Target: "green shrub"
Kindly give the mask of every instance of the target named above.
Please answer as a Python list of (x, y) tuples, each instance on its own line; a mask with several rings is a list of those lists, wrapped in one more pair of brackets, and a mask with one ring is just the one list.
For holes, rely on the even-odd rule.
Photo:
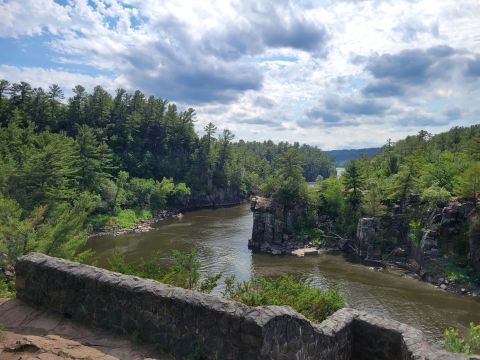
[(420, 221), (412, 220), (409, 224), (409, 230), (408, 235), (409, 239), (413, 242), (418, 246), (419, 246), (423, 235), (423, 229), (422, 229)]
[(319, 288), (309, 286), (301, 282), (296, 281), (291, 277), (287, 276), (283, 276), (278, 279), (255, 278), (247, 282), (240, 283), (233, 287), (228, 291), (227, 296), (234, 300), (238, 301), (251, 306), (276, 305), (287, 305), (299, 312), (312, 321), (316, 322), (320, 322), (336, 311), (344, 306), (344, 299), (337, 289), (325, 291)]
[(435, 184), (424, 190), (420, 197), (422, 201), (428, 204), (429, 208), (435, 208), (439, 207), (444, 206), (450, 201), (451, 195), (449, 191)]
[(95, 229), (99, 229), (105, 226), (110, 226), (122, 228), (127, 228), (133, 226), (139, 222), (148, 219), (152, 217), (152, 212), (149, 210), (137, 208), (135, 209), (122, 209), (118, 211), (116, 215), (100, 214), (93, 217), (90, 221)]
[(475, 325), (474, 323), (470, 323), (470, 326), (467, 333), (465, 337), (461, 337), (459, 330), (452, 328), (445, 330), (444, 335), (444, 347), (446, 351), (453, 352), (471, 354), (480, 354), (480, 325)]
[(0, 275), (0, 298), (15, 298), (15, 285), (14, 281), (8, 282), (4, 279), (2, 275)]
[(109, 266), (111, 271), (152, 279), (164, 283), (188, 289), (192, 289), (208, 293), (212, 291), (217, 285), (222, 276), (222, 273), (208, 276), (202, 281), (199, 270), (201, 265), (198, 259), (196, 252), (192, 251), (185, 254), (175, 250), (173, 253), (173, 263), (170, 267), (163, 269), (158, 261), (159, 257), (148, 260), (142, 259), (135, 263), (128, 263), (123, 255), (117, 251), (109, 258)]

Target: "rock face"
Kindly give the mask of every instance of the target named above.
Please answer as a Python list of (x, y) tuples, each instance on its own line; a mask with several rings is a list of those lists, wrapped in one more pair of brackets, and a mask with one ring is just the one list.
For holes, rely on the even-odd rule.
[(368, 255), (373, 255), (372, 252), (378, 253), (374, 250), (375, 248), (375, 240), (377, 236), (377, 220), (374, 218), (361, 218), (358, 223), (357, 227), (356, 236), (354, 243), (357, 255), (361, 257), (366, 259), (372, 257)]
[(16, 278), (17, 298), (25, 302), (60, 313), (71, 320), (125, 334), (138, 334), (139, 340), (156, 345), (180, 356), (191, 356), (195, 354), (197, 358), (250, 360), (285, 359), (340, 359), (380, 359), (467, 359), (463, 356), (436, 351), (426, 342), (421, 331), (395, 321), (375, 317), (363, 312), (346, 308), (337, 312), (320, 324), (314, 324), (287, 306), (251, 307), (215, 296), (165, 285), (157, 282), (124, 275), (35, 253), (31, 253), (19, 259), (16, 265)]
[[(357, 227), (356, 236), (353, 242), (356, 254), (364, 260), (372, 260), (376, 261), (381, 260), (383, 255), (388, 255), (389, 257), (402, 258), (406, 257), (409, 246), (406, 235), (408, 230), (408, 225), (405, 220), (405, 216), (400, 213), (393, 213), (393, 214), (375, 218), (360, 218)], [(390, 254), (385, 254), (380, 244), (383, 242), (387, 243), (394, 247), (394, 251), (389, 250)]]
[(239, 204), (246, 201), (249, 197), (248, 194), (239, 192), (232, 189), (216, 189), (210, 193), (204, 192), (197, 192), (188, 197), (185, 208), (188, 209), (193, 209), (209, 207), (226, 206)]
[(291, 235), (291, 227), (300, 219), (305, 215), (307, 210), (305, 204), (294, 204), (287, 208), (273, 200), (261, 197), (254, 197), (251, 202), (251, 209), (253, 213), (253, 222), (252, 237), (249, 241), (249, 248), (259, 251), (275, 254), (280, 254), (290, 252), (290, 251), (304, 246), (304, 243), (295, 241)]
[[(453, 201), (445, 207), (435, 209), (424, 215), (421, 224), (423, 234), (420, 242), (416, 244), (408, 238), (409, 227), (408, 222), (408, 216), (400, 212), (392, 211), (391, 215), (378, 218), (363, 218), (359, 220), (354, 245), (355, 251), (363, 260), (379, 260), (384, 256), (390, 261), (409, 263), (421, 276), (424, 280), (435, 282), (438, 271), (448, 264), (448, 255), (453, 252), (455, 244), (462, 243), (468, 250), (471, 265), (480, 272), (480, 238), (470, 237), (466, 234), (467, 229), (472, 226), (478, 216), (472, 203), (464, 203)], [(390, 245), (388, 253), (380, 251), (379, 241)]]
[(473, 236), (470, 236), (469, 242), (470, 254), (470, 258), (472, 265), (476, 271), (480, 272), (480, 216), (475, 216), (477, 217), (472, 217), (470, 221), (470, 225), (473, 229), (471, 230)]
[(475, 211), (474, 205), (470, 203), (462, 203), (455, 201), (445, 207), (437, 209), (431, 213), (426, 222), (426, 230), (423, 235), (418, 250), (414, 255), (416, 261), (420, 264), (422, 273), (425, 277), (429, 277), (434, 268), (437, 268), (443, 264), (446, 264), (447, 260), (446, 255), (453, 251), (455, 239), (466, 242), (467, 247), (470, 245), (470, 254), (475, 253), (475, 247), (471, 247), (475, 244), (469, 244), (465, 233), (467, 229)]

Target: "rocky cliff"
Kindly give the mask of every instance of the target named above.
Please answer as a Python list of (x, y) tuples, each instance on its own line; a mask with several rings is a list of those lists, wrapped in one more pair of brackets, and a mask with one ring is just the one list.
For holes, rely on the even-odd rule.
[(211, 207), (227, 206), (239, 204), (248, 200), (249, 194), (240, 192), (236, 190), (223, 188), (225, 189), (216, 189), (210, 192), (200, 191), (201, 192), (196, 192), (189, 196), (186, 200), (185, 209), (193, 209)]
[(292, 234), (292, 228), (296, 222), (305, 216), (307, 209), (305, 204), (299, 203), (289, 204), (288, 207), (283, 204), (267, 198), (259, 197), (254, 197), (251, 202), (251, 209), (253, 213), (253, 222), (252, 237), (249, 241), (249, 248), (259, 251), (275, 254), (286, 254), (297, 248), (304, 246), (304, 243), (295, 240)]
[[(376, 218), (361, 218), (358, 223), (356, 237), (353, 241), (355, 251), (357, 255), (366, 260), (379, 260), (384, 259), (389, 261), (404, 262), (412, 266), (424, 280), (436, 283), (447, 265), (459, 257), (465, 259), (464, 265), (470, 264), (476, 271), (480, 271), (480, 231), (473, 228), (480, 226), (475, 222), (478, 217), (475, 207), (472, 203), (462, 203), (455, 198), (451, 203), (444, 207), (431, 210), (417, 216), (420, 220), (420, 236), (417, 241), (412, 240), (416, 237), (409, 236), (408, 214), (397, 214)], [(389, 252), (384, 250), (390, 246)]]

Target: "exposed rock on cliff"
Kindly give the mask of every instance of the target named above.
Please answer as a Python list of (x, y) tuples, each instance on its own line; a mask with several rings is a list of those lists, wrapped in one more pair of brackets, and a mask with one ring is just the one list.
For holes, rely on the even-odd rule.
[(470, 221), (469, 245), (470, 251), (470, 258), (472, 265), (476, 271), (480, 272), (480, 216), (478, 215), (472, 217)]
[[(430, 214), (425, 226), (425, 231), (419, 246), (419, 250), (415, 257), (421, 267), (422, 273), (425, 277), (429, 277), (431, 273), (435, 273), (438, 268), (446, 264), (449, 255), (457, 251), (456, 247), (464, 245), (468, 249), (469, 245), (467, 231), (475, 210), (474, 204), (468, 203), (462, 203), (454, 201), (445, 207), (437, 209)], [(474, 248), (469, 252), (475, 252)]]
[[(384, 260), (407, 264), (411, 269), (416, 271), (424, 280), (437, 284), (447, 268), (452, 262), (454, 258), (459, 256), (470, 261), (470, 265), (477, 271), (480, 271), (480, 226), (477, 222), (478, 216), (473, 203), (461, 203), (455, 198), (451, 203), (444, 207), (424, 212), (422, 216), (417, 205), (415, 217), (420, 223), (422, 233), (418, 243), (409, 239), (408, 211), (404, 213), (392, 211), (390, 215), (377, 218), (361, 218), (358, 223), (356, 237), (353, 242), (356, 254), (365, 260)], [(409, 202), (408, 207), (413, 208)]]
[(304, 246), (303, 242), (295, 241), (291, 234), (291, 229), (295, 223), (305, 216), (307, 210), (306, 205), (297, 203), (292, 204), (288, 207), (271, 199), (260, 197), (254, 197), (251, 203), (251, 209), (253, 213), (253, 222), (252, 237), (249, 241), (249, 248), (259, 251), (275, 254), (283, 254), (291, 252), (291, 250)]
[(185, 207), (187, 209), (192, 209), (209, 207), (226, 206), (240, 204), (248, 199), (248, 194), (244, 193), (231, 189), (216, 189), (210, 193), (204, 192), (198, 192), (194, 193), (188, 198), (187, 203)]
[(367, 259), (371, 258), (371, 255), (375, 254), (375, 260), (377, 260), (376, 256), (377, 252), (375, 248), (375, 240), (377, 237), (377, 220), (374, 218), (361, 218), (358, 223), (357, 229), (356, 236), (354, 243), (357, 255), (363, 258)]

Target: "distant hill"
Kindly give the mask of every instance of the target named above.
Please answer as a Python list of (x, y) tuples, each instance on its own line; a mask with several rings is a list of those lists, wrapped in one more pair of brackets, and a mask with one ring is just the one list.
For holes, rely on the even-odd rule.
[(359, 159), (362, 154), (366, 154), (367, 157), (373, 157), (381, 151), (380, 147), (375, 148), (350, 149), (338, 150), (324, 151), (325, 154), (330, 157), (333, 158), (337, 167), (345, 165), (347, 162), (353, 159)]

